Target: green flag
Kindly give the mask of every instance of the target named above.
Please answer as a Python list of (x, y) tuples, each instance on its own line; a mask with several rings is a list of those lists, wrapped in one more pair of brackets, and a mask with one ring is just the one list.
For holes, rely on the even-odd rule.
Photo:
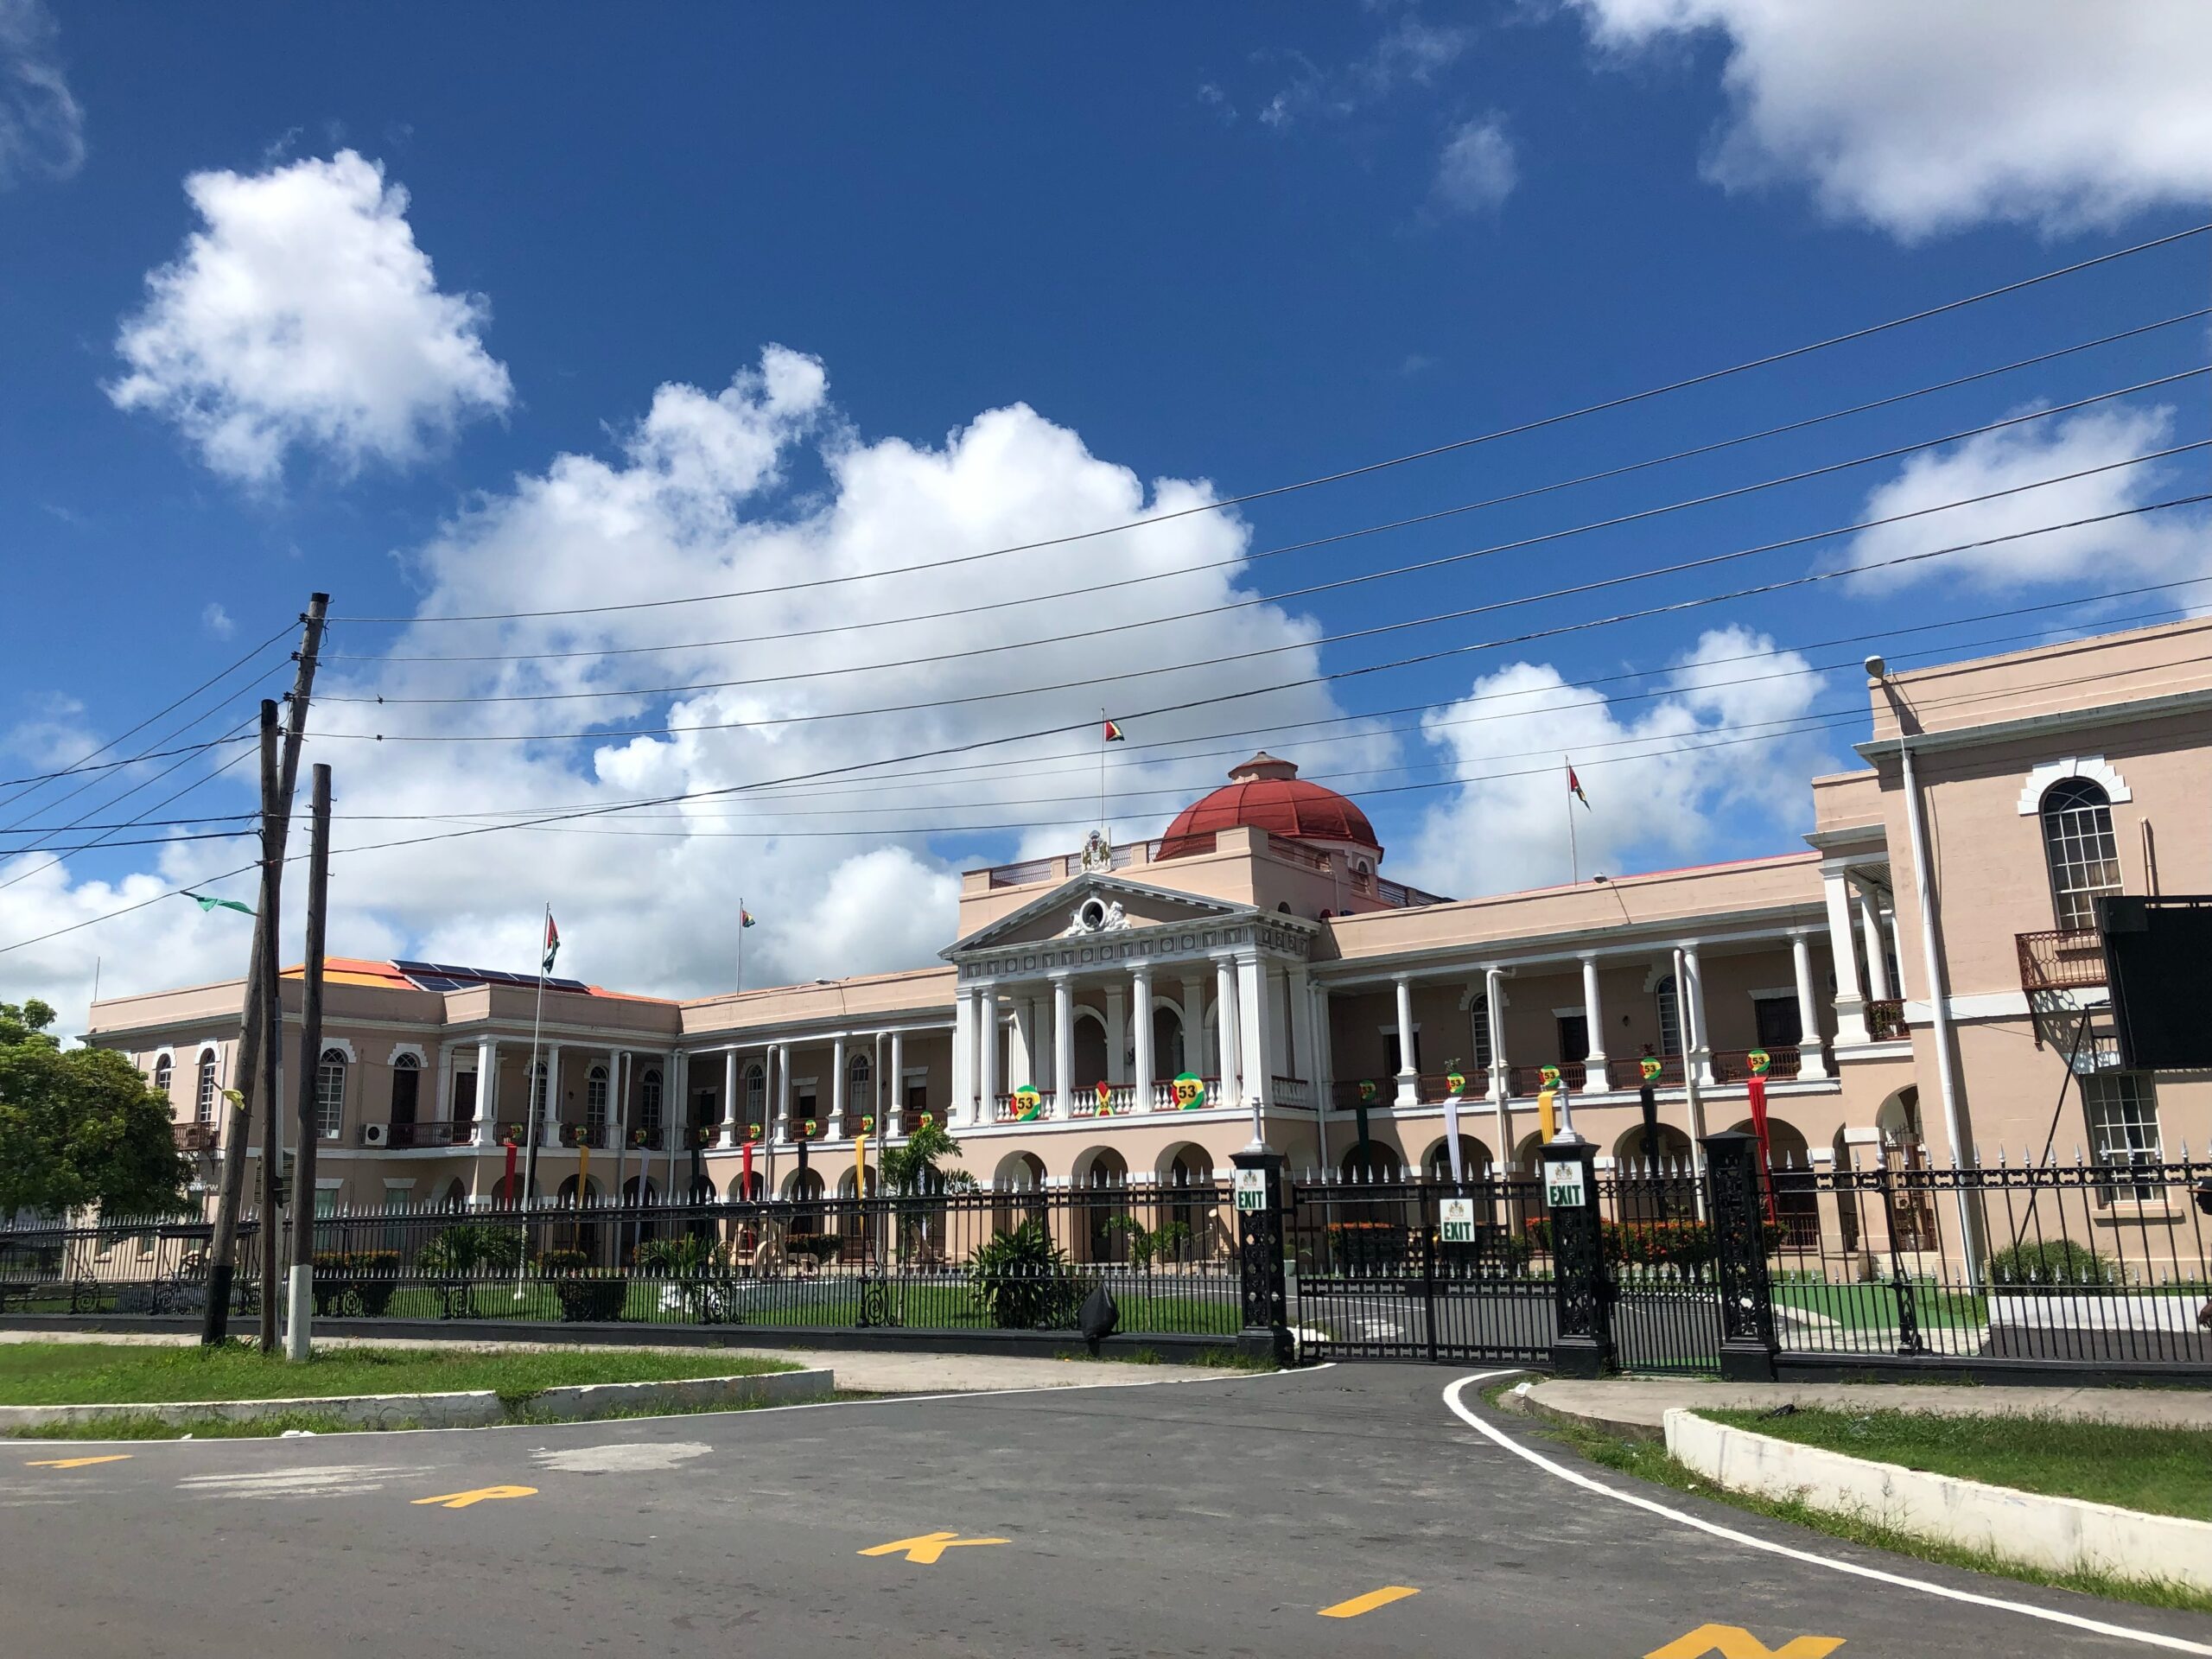
[(252, 907), (241, 902), (204, 895), (187, 891), (183, 895), (194, 899), (204, 913), (218, 908), (228, 909), (251, 917), (257, 913)]

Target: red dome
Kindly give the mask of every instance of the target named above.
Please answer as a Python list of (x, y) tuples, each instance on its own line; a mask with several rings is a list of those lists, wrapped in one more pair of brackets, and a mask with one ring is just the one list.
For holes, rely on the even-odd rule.
[(1158, 857), (1166, 859), (1211, 850), (1213, 835), (1221, 830), (1246, 825), (1294, 840), (1350, 844), (1373, 850), (1379, 859), (1382, 849), (1366, 815), (1347, 797), (1319, 784), (1298, 779), (1295, 765), (1262, 753), (1230, 772), (1230, 781), (1184, 810), (1172, 823), (1162, 839)]

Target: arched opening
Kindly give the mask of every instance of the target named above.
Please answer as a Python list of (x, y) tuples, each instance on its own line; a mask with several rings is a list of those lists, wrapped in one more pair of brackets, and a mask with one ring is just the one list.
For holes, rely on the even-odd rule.
[(403, 1052), (393, 1058), (391, 1064), (391, 1093), (389, 1122), (394, 1125), (413, 1125), (417, 1120), (421, 1076), (421, 1060), (414, 1053)]
[(847, 1122), (844, 1127), (848, 1134), (856, 1136), (861, 1133), (860, 1126), (863, 1118), (873, 1116), (876, 1110), (872, 1058), (867, 1052), (858, 1052), (851, 1055), (848, 1063)]
[(1046, 1174), (1041, 1159), (1033, 1153), (1018, 1152), (1008, 1154), (1000, 1161), (994, 1172), (993, 1185), (995, 1189), (1014, 1192), (1032, 1192), (1042, 1190)]
[(1620, 1173), (1624, 1179), (1644, 1179), (1684, 1176), (1691, 1172), (1693, 1150), (1690, 1136), (1681, 1128), (1664, 1122), (1657, 1126), (1656, 1149), (1647, 1148), (1644, 1128), (1640, 1122), (1623, 1131), (1612, 1148)]
[(198, 1062), (194, 1107), (194, 1122), (204, 1127), (213, 1122), (218, 1093), (216, 1051), (210, 1046), (201, 1052)]
[(1103, 1146), (1085, 1152), (1076, 1164), (1075, 1185), (1084, 1192), (1083, 1259), (1096, 1262), (1115, 1262), (1126, 1261), (1129, 1253), (1126, 1231), (1129, 1213), (1127, 1195), (1128, 1170), (1122, 1153)]
[(603, 1147), (607, 1145), (610, 1094), (608, 1068), (603, 1065), (593, 1065), (587, 1073), (585, 1126), (587, 1141), (590, 1146)]
[(157, 1058), (153, 1070), (150, 1088), (167, 1100), (170, 1090), (173, 1070), (172, 1059), (168, 1054), (164, 1054)]
[[(1768, 1121), (1769, 1178), (1776, 1224), (1782, 1229), (1782, 1248), (1794, 1251), (1818, 1250), (1820, 1243), (1819, 1202), (1811, 1169), (1808, 1143), (1801, 1131), (1784, 1120), (1770, 1116)], [(1748, 1119), (1732, 1126), (1745, 1135), (1757, 1132)]]
[(1097, 1083), (1108, 1078), (1109, 1071), (1106, 1033), (1103, 1020), (1089, 1009), (1077, 1009), (1071, 1032), (1071, 1077), (1070, 1080), (1078, 1098), (1092, 1094)]
[(1031, 1219), (1049, 1224), (1048, 1211), (1039, 1198), (1046, 1176), (1042, 1160), (1030, 1152), (1015, 1152), (1002, 1158), (994, 1170), (992, 1185), (995, 1196), (993, 1206), (992, 1224), (995, 1233), (1010, 1233)]
[(443, 1193), (440, 1201), (444, 1207), (455, 1210), (467, 1207), (468, 1194), (462, 1180), (457, 1177), (451, 1180)]
[(1157, 1171), (1159, 1182), (1154, 1263), (1164, 1268), (1216, 1258), (1224, 1246), (1225, 1232), (1215, 1186), (1216, 1171), (1211, 1153), (1194, 1143), (1185, 1143), (1163, 1152)]
[(657, 1145), (663, 1125), (664, 1092), (662, 1074), (659, 1069), (648, 1067), (640, 1078), (639, 1128), (646, 1138), (646, 1145)]
[(2094, 899), (2123, 890), (2109, 798), (2103, 785), (2086, 778), (2061, 779), (2046, 790), (2038, 806), (2056, 924), (2061, 929), (2085, 931), (2095, 928)]
[[(1886, 1096), (1876, 1113), (1876, 1127), (1880, 1141), (1879, 1158), (1893, 1176), (1926, 1169), (1930, 1166), (1925, 1145), (1917, 1085), (1908, 1085)], [(1892, 1245), (1900, 1251), (1916, 1252), (1939, 1248), (1932, 1194), (1923, 1186), (1891, 1182), (1888, 1202), (1888, 1222)]]
[(1681, 1009), (1675, 976), (1669, 974), (1660, 978), (1653, 989), (1660, 1039), (1659, 1052), (1663, 1057), (1680, 1056), (1683, 1052)]
[(1356, 1139), (1342, 1155), (1338, 1166), (1346, 1181), (1371, 1183), (1398, 1180), (1402, 1171), (1400, 1149), (1377, 1138), (1370, 1138), (1363, 1147)]
[(316, 1077), (317, 1131), (321, 1139), (337, 1140), (342, 1130), (348, 1063), (346, 1050), (331, 1046), (323, 1050), (319, 1058)]
[[(1486, 1180), (1492, 1173), (1491, 1152), (1482, 1141), (1463, 1134), (1458, 1137), (1463, 1179), (1472, 1183)], [(1452, 1179), (1450, 1144), (1446, 1139), (1439, 1138), (1423, 1156), (1421, 1166), (1427, 1179), (1447, 1182)]]
[(746, 1125), (760, 1124), (765, 1133), (766, 1120), (766, 1079), (765, 1066), (758, 1061), (749, 1064), (744, 1071), (743, 1088), (744, 1118), (740, 1128), (741, 1140), (744, 1135)]
[(572, 1175), (563, 1179), (556, 1192), (556, 1203), (563, 1208), (581, 1212), (575, 1219), (558, 1224), (553, 1230), (552, 1248), (581, 1252), (586, 1259), (585, 1265), (600, 1266), (602, 1230), (598, 1221), (591, 1217), (604, 1196), (596, 1178), (580, 1185), (579, 1176)]
[[(1154, 1065), (1157, 1079), (1168, 1079), (1192, 1068), (1186, 1055), (1182, 1012), (1170, 1005), (1156, 1004), (1152, 1012)], [(1140, 1103), (1141, 1109), (1149, 1103)]]
[(732, 1179), (727, 1190), (727, 1198), (733, 1202), (756, 1202), (761, 1199), (765, 1192), (765, 1179), (757, 1169), (748, 1175), (742, 1173)]
[(1629, 1222), (1645, 1222), (1694, 1217), (1698, 1199), (1694, 1150), (1690, 1136), (1681, 1127), (1662, 1123), (1656, 1128), (1656, 1154), (1647, 1148), (1644, 1128), (1639, 1122), (1623, 1131), (1613, 1146), (1619, 1219)]

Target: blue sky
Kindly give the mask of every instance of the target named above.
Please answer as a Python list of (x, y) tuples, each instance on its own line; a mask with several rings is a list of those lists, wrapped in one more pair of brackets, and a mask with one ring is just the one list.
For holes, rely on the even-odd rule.
[[(0, 526), (15, 601), (0, 683), (5, 776), (67, 765), (228, 664), (323, 588), (345, 618), (633, 601), (859, 573), (840, 588), (558, 623), (336, 626), (333, 698), (678, 685), (840, 669), (841, 676), (602, 703), (338, 705), (317, 713), (348, 845), (461, 827), (453, 817), (729, 786), (1283, 681), (2146, 503), (2203, 487), (2205, 450), (1894, 529), (1361, 641), (1310, 641), (1980, 495), (2207, 436), (2203, 378), (1805, 483), (1406, 576), (1162, 626), (1151, 620), (1639, 512), (2186, 371), (2206, 359), (2202, 320), (1848, 420), (1527, 501), (1238, 565), (1239, 556), (1624, 465), (2078, 343), (2208, 304), (2212, 244), (2201, 238), (1764, 372), (1227, 512), (900, 580), (868, 572), (1097, 527), (1177, 502), (1245, 493), (1550, 415), (1874, 322), (2195, 224), (2212, 188), (2200, 95), (2212, 26), (2199, 8), (2144, 4), (2112, 29), (2073, 6), (1806, 1), (1784, 26), (1763, 0), (1586, 0), (1555, 5), (913, 9), (498, 7), (187, 10), (0, 4)], [(1149, 832), (1254, 736), (1368, 802), (1402, 878), (1461, 893), (1563, 878), (1555, 753), (1581, 750), (1588, 862), (1628, 869), (1793, 848), (1808, 823), (1807, 776), (1847, 763), (1858, 691), (1848, 636), (1956, 621), (1890, 644), (1893, 658), (2192, 607), (2201, 589), (2087, 601), (2202, 571), (2201, 517), (2171, 510), (1955, 559), (1135, 721), (1112, 782), (1117, 834)], [(580, 973), (644, 989), (725, 984), (736, 897), (761, 916), (750, 974), (835, 973), (922, 960), (950, 935), (954, 870), (1079, 841), (1092, 750), (1071, 735), (977, 753), (997, 770), (825, 786), (774, 817), (645, 813), (340, 858), (333, 948), (518, 963), (550, 897)], [(81, 1007), (96, 955), (111, 991), (236, 972), (244, 932), (175, 899), (0, 956), (0, 991)], [(49, 857), (0, 836), (0, 945), (73, 925), (245, 863), (245, 844), (200, 842)], [(63, 783), (0, 804), (0, 822), (117, 823), (207, 773), (224, 749), (154, 784), (149, 763), (60, 802)], [(1159, 571), (1166, 579), (1100, 598), (658, 657), (636, 646), (871, 623)], [(203, 712), (181, 741), (226, 731), (284, 676), (276, 652), (261, 689), (240, 676), (115, 752)], [(1150, 667), (1128, 683), (823, 722), (824, 711), (1001, 692)], [(690, 737), (461, 744), (454, 734), (568, 730), (715, 725)], [(148, 817), (238, 811), (250, 762)], [(380, 656), (626, 650), (494, 669)]]

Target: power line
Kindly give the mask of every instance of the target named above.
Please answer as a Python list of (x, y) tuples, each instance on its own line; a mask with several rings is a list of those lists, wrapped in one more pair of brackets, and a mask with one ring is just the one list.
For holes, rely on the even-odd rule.
[[(398, 706), (562, 702), (624, 697), (658, 697), (896, 670), (1069, 643), (1204, 619), (1441, 568), (1560, 541), (1591, 531), (1615, 528), (1850, 469), (2072, 411), (2089, 405), (2212, 372), (2210, 365), (2065, 404), (2011, 416), (1938, 437), (1728, 489), (1500, 543), (1322, 582), (1275, 594), (1251, 596), (1166, 615), (1096, 626), (1069, 632), (900, 658), (733, 679), (639, 688), (597, 688), (582, 690), (411, 696), (326, 696), (325, 702)], [(1845, 534), (1989, 499), (1980, 496), (1818, 534)], [(1324, 635), (1301, 644), (1318, 645), (1358, 635)]]
[(1548, 428), (1788, 361), (1989, 301), (2181, 241), (2212, 230), (2212, 223), (2203, 223), (1887, 320), (1645, 389), (1386, 459), (1198, 505), (1088, 530), (892, 569), (817, 579), (772, 589), (512, 613), (384, 617), (341, 617), (334, 620), (396, 626), (420, 623), (513, 620), (660, 607), (938, 569), (973, 561), (1072, 543), (1302, 491)]
[[(1131, 668), (1079, 679), (859, 709), (715, 721), (567, 732), (397, 734), (325, 731), (316, 734), (326, 739), (419, 743), (547, 742), (776, 728), (931, 709), (1107, 685), (1265, 658), (1448, 622), (1702, 569), (2048, 486), (2212, 446), (2212, 439), (2198, 441), (1932, 506), (1662, 566), (1450, 611), (1208, 658), (1203, 662)], [(2202, 501), (2206, 497), (2192, 495), (1918, 553), (1735, 590), (1718, 599), (1741, 598), (2087, 525)], [(1355, 669), (1325, 672), (1185, 704), (1172, 705), (1173, 709), (1394, 669), (1547, 636), (1554, 629), (1450, 647)], [(1631, 613), (1641, 618), (1712, 601), (1709, 598)]]
[[(1419, 525), (1634, 474), (1940, 392), (2211, 315), (2210, 306), (1932, 385), (1662, 455), (1395, 520), (1212, 560), (1073, 588), (895, 617), (710, 639), (642, 645), (498, 653), (333, 653), (330, 659), (372, 662), (505, 663), (648, 655), (792, 640), (916, 624), (1096, 594), (1142, 584), (1173, 580)], [(795, 589), (778, 587), (709, 598), (775, 594)]]

